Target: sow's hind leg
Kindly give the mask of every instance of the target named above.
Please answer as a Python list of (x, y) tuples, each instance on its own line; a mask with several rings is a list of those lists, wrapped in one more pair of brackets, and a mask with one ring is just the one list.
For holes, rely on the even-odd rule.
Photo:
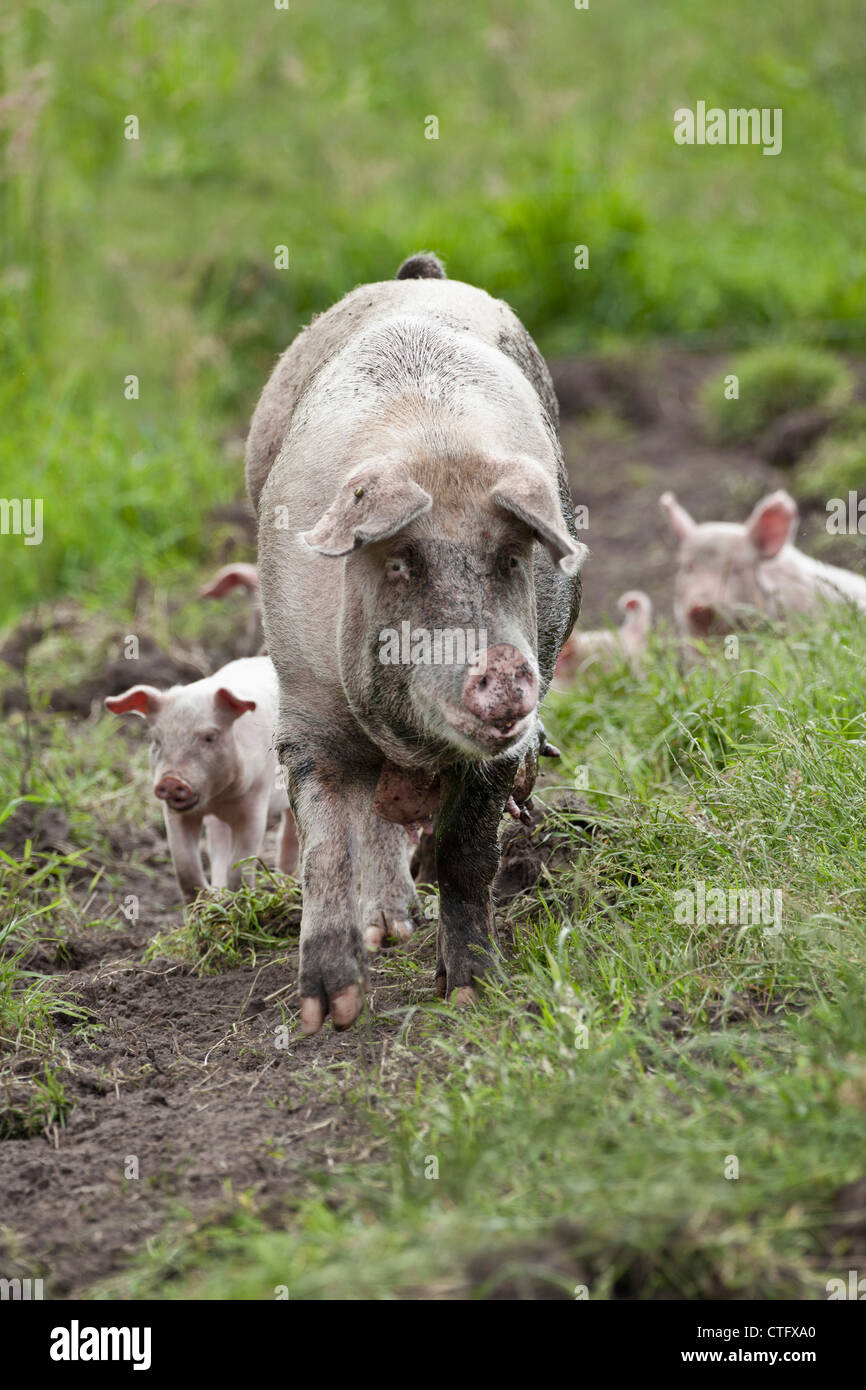
[(419, 909), (411, 870), (412, 852), (424, 828), (429, 826), (439, 806), (439, 778), (427, 770), (401, 768), (387, 761), (381, 766), (372, 806), (373, 814), (366, 825), (361, 868), (363, 929), (368, 950), (375, 951), (389, 938), (406, 942), (413, 931), (413, 920)]
[(436, 985), (439, 994), (461, 1005), (475, 998), (475, 984), (488, 971), (496, 955), (492, 887), (499, 864), (499, 825), (519, 764), (509, 761), (480, 769), (470, 767), (457, 770), (446, 780), (443, 776), (443, 794), (436, 835), (436, 855), (440, 894), (440, 915)]
[(417, 907), (414, 885), (410, 868), (412, 842), (405, 826), (385, 820), (371, 812), (363, 829), (361, 860), (361, 917), (363, 934), (368, 951), (375, 952), (388, 939), (407, 942), (412, 932), (414, 915)]

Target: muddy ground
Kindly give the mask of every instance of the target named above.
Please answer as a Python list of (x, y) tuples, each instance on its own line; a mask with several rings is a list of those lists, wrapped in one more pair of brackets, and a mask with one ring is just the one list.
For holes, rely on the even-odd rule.
[[(92, 909), (120, 924), (33, 954), (30, 967), (58, 975), (101, 1027), (77, 1034), (61, 1022), (59, 1063), (73, 1105), (65, 1120), (32, 1137), (8, 1137), (0, 1145), (0, 1271), (7, 1277), (43, 1277), (46, 1298), (80, 1297), (123, 1268), (170, 1222), (196, 1221), (243, 1192), (278, 1223), (282, 1202), (307, 1190), (308, 1176), (350, 1155), (355, 1164), (378, 1155), (380, 1143), (361, 1132), (354, 1108), (341, 1106), (335, 1079), (407, 1064), (393, 1059), (404, 1007), (432, 995), (435, 926), (424, 925), (407, 948), (423, 966), (414, 996), (388, 972), (387, 959), (371, 971), (371, 1012), (355, 1030), (305, 1040), (293, 1034), (286, 1049), (275, 1047), (275, 1028), (296, 1019), (297, 945), (252, 967), (201, 978), (171, 960), (143, 960), (154, 933), (179, 924), (181, 914), (156, 806), (132, 838), (111, 847), (115, 888), (100, 888)], [(786, 484), (787, 472), (768, 463), (757, 448), (719, 452), (702, 440), (693, 405), (696, 385), (722, 362), (671, 354), (644, 364), (575, 362), (553, 364), (563, 408), (563, 438), (576, 500), (589, 506), (591, 559), (585, 572), (584, 621), (589, 626), (614, 616), (616, 596), (629, 586), (646, 588), (663, 616), (669, 614), (672, 549), (657, 502), (661, 490), (673, 488), (700, 519), (742, 517), (764, 490)], [(0, 827), (0, 846), (17, 855), (28, 837), (41, 849), (69, 847), (64, 814), (49, 808), (23, 808)], [(531, 885), (539, 863), (538, 845), (523, 828), (512, 828), (503, 888), (505, 896)], [(235, 634), (203, 656), (212, 668), (250, 648), (247, 610), (234, 606)], [(105, 669), (87, 674), (78, 692), (78, 716), (109, 690), (112, 673)], [(13, 1117), (21, 1085), (42, 1063), (24, 1053), (1, 1103)], [(19, 666), (32, 636), (24, 623), (6, 639), (6, 666)], [(237, 521), (237, 558), (249, 558), (250, 535), (242, 508), (229, 513)], [(119, 916), (120, 901), (129, 892), (140, 897), (143, 913), (133, 925)], [(805, 544), (821, 530), (819, 517), (804, 518)], [(201, 652), (173, 656), (197, 671)], [(93, 896), (88, 872), (74, 891)], [(5, 708), (21, 708), (13, 692)], [(128, 1177), (135, 1158), (139, 1177)]]

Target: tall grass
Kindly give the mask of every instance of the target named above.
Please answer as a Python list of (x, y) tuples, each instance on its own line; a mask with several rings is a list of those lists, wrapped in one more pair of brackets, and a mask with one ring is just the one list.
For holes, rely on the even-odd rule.
[[(237, 452), (222, 446), (242, 428), (274, 357), (307, 319), (359, 282), (389, 276), (409, 250), (431, 245), (446, 255), (451, 272), (508, 298), (549, 353), (582, 350), (612, 338), (675, 335), (739, 342), (758, 335), (861, 340), (865, 290), (857, 231), (865, 170), (855, 0), (803, 10), (733, 1), (724, 14), (680, 0), (661, 7), (620, 0), (583, 12), (553, 0), (485, 0), (470, 9), (404, 0), (373, 0), (361, 7), (300, 1), (286, 11), (214, 0), (151, 4), (95, 0), (55, 7), (24, 0), (2, 20), (2, 81), (6, 96), (0, 119), (0, 413), (0, 496), (45, 496), (46, 532), (40, 548), (3, 536), (0, 623), (42, 595), (85, 590), (113, 604), (139, 571), (167, 573), (207, 548), (208, 511), (243, 487)], [(754, 147), (682, 148), (673, 143), (673, 111), (698, 101), (783, 108), (785, 144), (773, 160)], [(573, 268), (577, 244), (590, 247), (589, 270)], [(128, 115), (139, 118), (139, 139), (123, 138)], [(439, 118), (439, 140), (425, 140), (425, 119)], [(274, 269), (278, 245), (289, 247), (289, 269)], [(139, 400), (125, 399), (124, 382), (138, 375)]]

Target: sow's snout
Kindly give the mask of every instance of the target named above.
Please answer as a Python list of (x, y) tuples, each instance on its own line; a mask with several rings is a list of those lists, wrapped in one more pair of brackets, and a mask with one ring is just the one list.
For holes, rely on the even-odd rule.
[(508, 643), (487, 648), (476, 665), (468, 674), (463, 685), (462, 702), (469, 712), (484, 723), (507, 735), (517, 723), (531, 713), (536, 706), (538, 695), (538, 679), (533, 667), (519, 649)]
[(198, 796), (188, 782), (174, 775), (165, 775), (159, 780), (154, 788), (154, 793), (157, 798), (166, 802), (174, 810), (180, 811), (187, 810), (196, 804)]

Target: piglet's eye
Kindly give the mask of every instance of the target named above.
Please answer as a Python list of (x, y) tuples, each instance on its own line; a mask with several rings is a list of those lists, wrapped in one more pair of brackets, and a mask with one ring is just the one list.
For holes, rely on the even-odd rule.
[(217, 734), (213, 732), (209, 732), (202, 735), (202, 741), (205, 743), (211, 744), (215, 742), (217, 737)]
[(388, 558), (385, 564), (385, 574), (387, 579), (392, 581), (408, 580), (410, 572), (408, 563), (403, 557), (393, 556)]

